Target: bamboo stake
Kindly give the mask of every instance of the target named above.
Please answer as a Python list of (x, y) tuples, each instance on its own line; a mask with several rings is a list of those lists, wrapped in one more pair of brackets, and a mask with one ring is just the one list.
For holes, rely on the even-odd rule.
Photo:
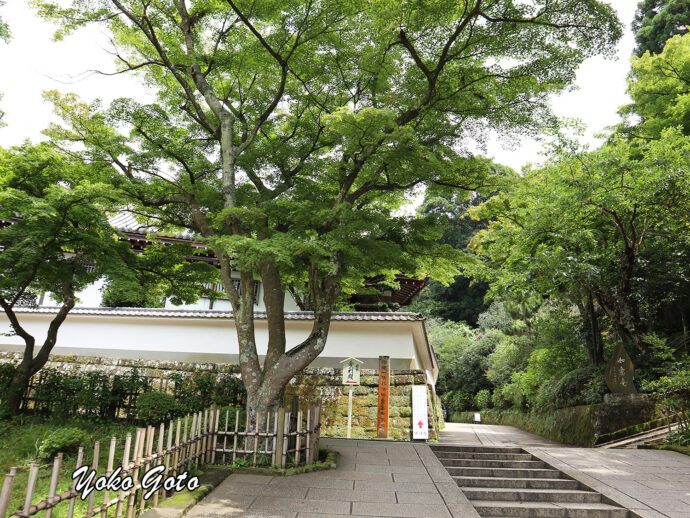
[(283, 452), (284, 448), (284, 434), (285, 412), (285, 408), (281, 405), (279, 408), (278, 413), (276, 419), (276, 443), (275, 452), (274, 465), (282, 465)]
[[(173, 431), (173, 427), (174, 425), (173, 420), (170, 420), (168, 430), (167, 438), (165, 459), (164, 463), (165, 463), (164, 479), (168, 477), (170, 470), (170, 463), (171, 457), (170, 452), (172, 447)], [(167, 494), (164, 488), (161, 492), (161, 496), (163, 500), (167, 498)]]
[[(48, 497), (46, 503), (52, 506), (54, 503), (54, 498), (56, 494), (59, 475), (62, 463), (63, 457), (63, 453), (59, 453), (54, 459), (53, 468), (51, 475)], [(52, 514), (52, 507), (51, 507), (46, 510), (45, 518), (51, 518)]]
[(226, 464), (226, 458), (227, 440), (229, 421), (229, 410), (230, 409), (226, 410), (226, 415), (224, 431), (223, 440), (223, 445), (222, 464)]
[(27, 490), (24, 507), (23, 508), (23, 516), (31, 516), (30, 509), (36, 482), (38, 477), (39, 466), (36, 462), (32, 462), (30, 467), (29, 480), (28, 478)]
[[(84, 452), (84, 448), (80, 446), (78, 452), (75, 470), (82, 467)], [(68, 510), (67, 517), (65, 518), (71, 518), (73, 517), (75, 502), (76, 504), (76, 494), (71, 498)], [(72, 485), (70, 489), (74, 489), (74, 485)]]
[(274, 430), (272, 436), (272, 446), (271, 465), (276, 465), (276, 448), (277, 444), (278, 426), (278, 421), (279, 411), (274, 414)]
[(235, 427), (233, 437), (233, 453), (232, 458), (233, 464), (235, 464), (236, 458), (237, 447), (238, 439), (239, 414), (239, 410), (236, 410), (235, 425)]
[(201, 442), (202, 446), (201, 451), (201, 463), (207, 463), (208, 452), (209, 453), (208, 449), (210, 445), (210, 439), (208, 434), (210, 427), (210, 423), (211, 417), (209, 409), (204, 409), (204, 415), (203, 426), (201, 432)]
[(190, 433), (190, 442), (191, 440), (190, 448), (189, 463), (190, 467), (195, 460), (197, 452), (197, 431), (199, 414), (198, 412), (193, 414), (192, 423)]
[[(164, 423), (160, 423), (159, 434), (158, 440), (156, 460), (154, 464), (162, 463), (161, 462), (163, 455), (163, 445), (164, 441), (165, 427)], [(158, 489), (153, 496), (153, 501), (152, 506), (157, 508), (159, 498), (159, 494), (162, 489)]]
[(264, 449), (263, 453), (266, 455), (270, 454), (269, 448), (270, 426), (270, 410), (269, 410), (266, 415), (266, 425), (264, 441)]
[[(129, 472), (129, 454), (131, 446), (131, 433), (127, 433), (125, 441), (123, 456), (122, 467), (122, 477), (126, 476)], [(122, 509), (125, 496), (125, 492), (121, 489), (118, 494), (118, 502), (116, 506), (115, 516), (118, 518), (122, 515)]]
[(187, 442), (187, 430), (189, 417), (189, 413), (185, 417), (183, 434), (182, 445), (182, 449), (180, 457), (180, 468), (184, 469), (188, 449)]
[[(112, 474), (113, 471), (116, 442), (117, 441), (116, 437), (112, 437), (110, 442), (108, 458), (105, 476), (108, 477)], [(101, 518), (106, 518), (109, 500), (109, 491), (106, 485), (106, 489), (104, 491), (103, 501), (103, 505), (101, 513)]]
[(10, 495), (16, 474), (17, 467), (11, 467), (9, 474), (5, 477), (2, 489), (0, 493), (0, 518), (5, 518), (9, 504)]
[(136, 497), (136, 488), (138, 481), (140, 457), (140, 453), (143, 448), (145, 429), (139, 427), (136, 431), (135, 441), (133, 453), (133, 460), (134, 462), (131, 475), (134, 485), (133, 489), (128, 492), (127, 513), (127, 518), (134, 518), (134, 509)]
[(256, 466), (257, 458), (257, 454), (259, 439), (259, 428), (260, 422), (259, 416), (257, 413), (256, 418), (254, 438), (253, 466)]
[[(143, 473), (146, 473), (150, 469), (151, 465), (151, 461), (150, 461), (152, 453), (154, 436), (155, 436), (155, 429), (151, 426), (147, 426), (147, 439), (145, 443), (144, 454), (143, 453), (144, 459), (144, 466)], [(143, 513), (146, 503), (143, 497), (144, 492), (142, 488), (142, 496), (140, 501), (139, 510), (139, 514)]]
[(219, 429), (220, 411), (214, 403), (215, 416), (214, 425), (213, 431), (214, 429), (213, 438), (211, 456), (210, 462), (215, 465), (216, 459), (216, 453), (218, 434)]
[(281, 468), (284, 469), (286, 468), (287, 455), (288, 443), (289, 427), (290, 419), (290, 411), (284, 413), (283, 434), (283, 446), (282, 453)]
[(301, 405), (298, 401), (297, 412), (296, 434), (295, 453), (295, 466), (299, 466), (301, 443), (301, 437), (302, 415), (302, 410)]
[[(97, 472), (99, 460), (100, 444), (97, 440), (94, 445), (93, 456), (92, 469)], [(93, 510), (94, 502), (96, 491), (92, 491), (89, 497), (86, 517), (90, 517), (94, 515)]]
[(312, 405), (308, 403), (307, 408), (306, 424), (305, 455), (305, 464), (310, 465), (312, 464), (312, 459), (311, 455), (313, 451), (313, 448), (311, 448), (312, 434)]
[(176, 476), (178, 472), (178, 465), (180, 450), (180, 448), (181, 419), (178, 417), (175, 436), (175, 448), (173, 452), (172, 465), (173, 475)]

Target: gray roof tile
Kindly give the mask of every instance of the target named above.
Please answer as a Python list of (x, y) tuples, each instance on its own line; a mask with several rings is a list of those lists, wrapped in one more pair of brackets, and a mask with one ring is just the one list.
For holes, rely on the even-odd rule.
[[(94, 308), (82, 307), (76, 307), (69, 312), (73, 315), (127, 316), (168, 318), (232, 318), (232, 311), (215, 310), (173, 309), (147, 308), (118, 308), (98, 307)], [(333, 312), (332, 321), (420, 321), (424, 318), (419, 313), (406, 312)], [(40, 306), (36, 308), (23, 307), (14, 309), (18, 313), (39, 313), (50, 314), (57, 313), (59, 307), (51, 306)], [(285, 320), (313, 320), (314, 316), (313, 312), (303, 311), (285, 311)], [(255, 319), (262, 320), (267, 318), (265, 311), (257, 311), (254, 315)]]

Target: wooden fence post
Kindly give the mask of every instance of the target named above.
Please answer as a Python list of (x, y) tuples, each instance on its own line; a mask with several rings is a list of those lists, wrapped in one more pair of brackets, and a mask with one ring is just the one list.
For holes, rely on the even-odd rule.
[[(76, 463), (75, 470), (80, 468), (83, 464), (84, 448), (80, 447), (78, 451), (77, 459)], [(75, 502), (76, 504), (76, 499), (72, 498), (70, 501), (69, 507), (67, 515), (67, 518), (71, 518), (73, 517)], [(73, 490), (74, 485), (70, 486)]]
[(17, 468), (13, 466), (10, 470), (9, 474), (5, 477), (2, 489), (0, 493), (0, 518), (5, 518), (9, 504), (10, 496), (16, 473)]
[(232, 463), (235, 464), (236, 460), (236, 456), (238, 440), (239, 420), (239, 410), (236, 410), (235, 423), (235, 425), (233, 437), (233, 448)]
[(25, 501), (22, 513), (22, 516), (30, 516), (30, 509), (36, 482), (38, 477), (39, 466), (36, 462), (31, 462), (29, 476)]
[(275, 447), (274, 464), (278, 466), (282, 465), (284, 441), (285, 408), (281, 405), (278, 411), (276, 421), (276, 436)]
[(302, 408), (300, 403), (298, 399), (297, 406), (297, 412), (296, 433), (295, 450), (295, 454), (294, 465), (299, 466), (301, 444), (302, 444), (301, 438), (302, 422)]
[[(63, 453), (59, 453), (54, 459), (50, 482), (49, 491), (47, 502), (49, 505), (53, 505), (53, 500), (56, 494), (58, 481), (63, 458)], [(52, 514), (52, 506), (46, 510), (45, 518), (51, 518)]]
[(216, 451), (219, 428), (220, 411), (215, 403), (212, 406), (212, 411), (215, 417), (214, 421), (212, 445), (211, 458), (210, 460), (213, 465), (216, 461)]

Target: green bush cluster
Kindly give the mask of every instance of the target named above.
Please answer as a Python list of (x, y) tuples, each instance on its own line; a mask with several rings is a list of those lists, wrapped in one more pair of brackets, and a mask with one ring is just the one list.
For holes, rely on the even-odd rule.
[(137, 416), (141, 421), (151, 425), (158, 424), (163, 421), (168, 420), (177, 414), (177, 402), (174, 396), (165, 393), (155, 392), (146, 392), (139, 395), (136, 401)]
[(209, 406), (214, 403), (220, 406), (241, 406), (246, 404), (246, 391), (240, 378), (232, 375), (219, 375), (208, 372), (195, 372), (189, 375), (177, 373), (170, 375), (170, 380), (174, 382), (173, 395), (177, 402), (179, 412), (183, 414), (200, 410)]
[[(157, 422), (176, 416), (199, 411), (214, 403), (220, 406), (243, 406), (246, 402), (246, 392), (240, 378), (230, 375), (225, 375), (208, 372), (195, 372), (191, 374), (172, 374), (169, 379), (174, 382), (173, 395), (153, 393), (149, 379), (136, 368), (126, 374), (110, 376), (96, 371), (86, 372), (80, 371), (66, 372), (51, 368), (43, 368), (37, 384), (30, 394), (34, 412), (46, 415), (58, 415), (62, 417), (78, 416), (101, 421), (122, 417), (129, 419), (138, 418), (146, 423)], [(16, 368), (11, 363), (0, 364), (0, 404)]]
[(89, 441), (89, 434), (81, 429), (70, 427), (57, 428), (46, 434), (40, 444), (37, 453), (38, 460), (45, 461), (49, 460), (59, 453), (75, 453), (80, 446), (85, 446)]

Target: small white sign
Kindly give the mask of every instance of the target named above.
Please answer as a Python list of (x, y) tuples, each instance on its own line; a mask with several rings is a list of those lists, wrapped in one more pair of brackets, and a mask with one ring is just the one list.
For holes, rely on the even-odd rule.
[(428, 412), (427, 389), (426, 385), (414, 385), (412, 388), (412, 417), (413, 439), (429, 439), (428, 424)]
[(363, 362), (362, 361), (352, 357), (351, 357), (339, 363), (343, 363), (342, 380), (343, 385), (360, 385), (360, 366)]
[(480, 413), (474, 413), (474, 421), (477, 422), (481, 422), (481, 417)]

